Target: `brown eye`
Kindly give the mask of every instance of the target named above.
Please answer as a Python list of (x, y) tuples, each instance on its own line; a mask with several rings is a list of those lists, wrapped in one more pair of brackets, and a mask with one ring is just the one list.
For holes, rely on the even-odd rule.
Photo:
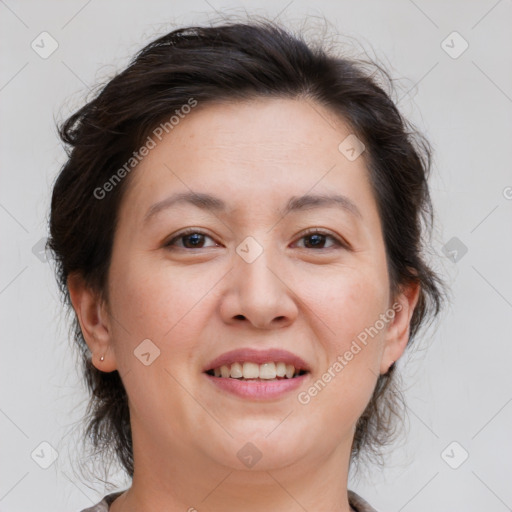
[(205, 245), (207, 239), (213, 240), (212, 238), (204, 233), (193, 230), (195, 231), (184, 232), (176, 236), (166, 243), (165, 247), (171, 248), (175, 247), (187, 249), (193, 249), (209, 247), (216, 246), (215, 242), (211, 245)]
[(304, 240), (304, 244), (301, 248), (312, 249), (330, 249), (336, 247), (343, 247), (346, 245), (340, 241), (335, 237), (327, 233), (320, 231), (312, 231), (300, 237), (300, 240)]
[(306, 248), (324, 248), (326, 241), (328, 237), (326, 235), (320, 234), (312, 234), (314, 235), (309, 235), (304, 237), (304, 240), (306, 240), (305, 244)]

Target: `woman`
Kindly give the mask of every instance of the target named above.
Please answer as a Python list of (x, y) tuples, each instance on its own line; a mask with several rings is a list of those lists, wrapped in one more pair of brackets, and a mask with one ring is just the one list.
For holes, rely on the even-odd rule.
[(441, 283), (422, 258), (422, 239), (432, 214), (427, 181), (430, 159), (429, 144), (406, 123), (389, 97), (362, 64), (335, 56), (266, 21), (176, 30), (151, 43), (91, 101), (64, 123), (60, 136), (72, 148), (52, 192), (50, 245), (59, 264), (58, 277), (65, 298), (75, 311), (75, 333), (91, 395), (87, 434), (99, 452), (114, 455), (132, 479), (131, 488), (110, 494), (89, 511), (189, 510), (374, 511), (366, 501), (347, 489), (349, 465), (364, 453), (374, 453), (389, 440), (400, 405), (394, 365), (425, 321), (438, 313), (441, 303)]

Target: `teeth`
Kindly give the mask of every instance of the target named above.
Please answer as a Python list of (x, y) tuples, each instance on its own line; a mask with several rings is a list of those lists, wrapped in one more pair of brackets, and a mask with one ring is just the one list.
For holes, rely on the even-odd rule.
[(247, 379), (254, 379), (259, 378), (260, 371), (259, 369), (259, 365), (255, 363), (248, 362), (244, 362), (243, 365), (243, 377)]
[(278, 362), (276, 365), (276, 375), (279, 377), (284, 377), (286, 374), (286, 364), (283, 362)]
[(241, 364), (236, 362), (231, 365), (230, 374), (231, 378), (242, 378), (243, 376), (243, 368)]
[(242, 363), (236, 362), (230, 365), (224, 365), (213, 370), (214, 376), (224, 378), (230, 378), (240, 379), (238, 378), (251, 379), (273, 380), (277, 377), (290, 379), (295, 375), (296, 371), (294, 365), (281, 362), (268, 362), (260, 365), (252, 362), (244, 362)]
[[(277, 375), (276, 370), (276, 366), (274, 362), (270, 362), (260, 365), (259, 364), (258, 370), (260, 379), (275, 379)], [(244, 366), (245, 368), (245, 363)], [(245, 375), (245, 370), (244, 373)]]

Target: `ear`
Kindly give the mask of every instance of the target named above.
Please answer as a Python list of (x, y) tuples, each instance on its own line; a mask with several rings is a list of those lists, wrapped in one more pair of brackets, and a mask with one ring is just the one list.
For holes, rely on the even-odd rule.
[(67, 284), (72, 304), (78, 318), (83, 336), (92, 354), (92, 364), (99, 370), (105, 372), (112, 372), (117, 368), (110, 332), (109, 317), (106, 306), (99, 293), (93, 290), (85, 281), (81, 275), (77, 273), (68, 275)]
[(389, 367), (401, 357), (406, 347), (409, 340), (410, 328), (410, 321), (419, 298), (420, 286), (419, 282), (413, 282), (402, 287), (399, 294), (394, 299), (390, 307), (395, 313), (393, 318), (388, 326), (383, 353), (381, 360), (380, 373), (385, 374), (389, 369)]

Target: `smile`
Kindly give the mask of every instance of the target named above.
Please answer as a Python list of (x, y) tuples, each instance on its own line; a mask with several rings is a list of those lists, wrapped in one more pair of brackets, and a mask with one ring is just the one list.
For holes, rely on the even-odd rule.
[(307, 373), (306, 370), (298, 369), (293, 365), (282, 362), (268, 362), (263, 364), (259, 364), (252, 362), (236, 362), (230, 365), (223, 365), (207, 371), (206, 374), (219, 378), (227, 378), (245, 380), (255, 380), (274, 381), (282, 379), (291, 379)]

